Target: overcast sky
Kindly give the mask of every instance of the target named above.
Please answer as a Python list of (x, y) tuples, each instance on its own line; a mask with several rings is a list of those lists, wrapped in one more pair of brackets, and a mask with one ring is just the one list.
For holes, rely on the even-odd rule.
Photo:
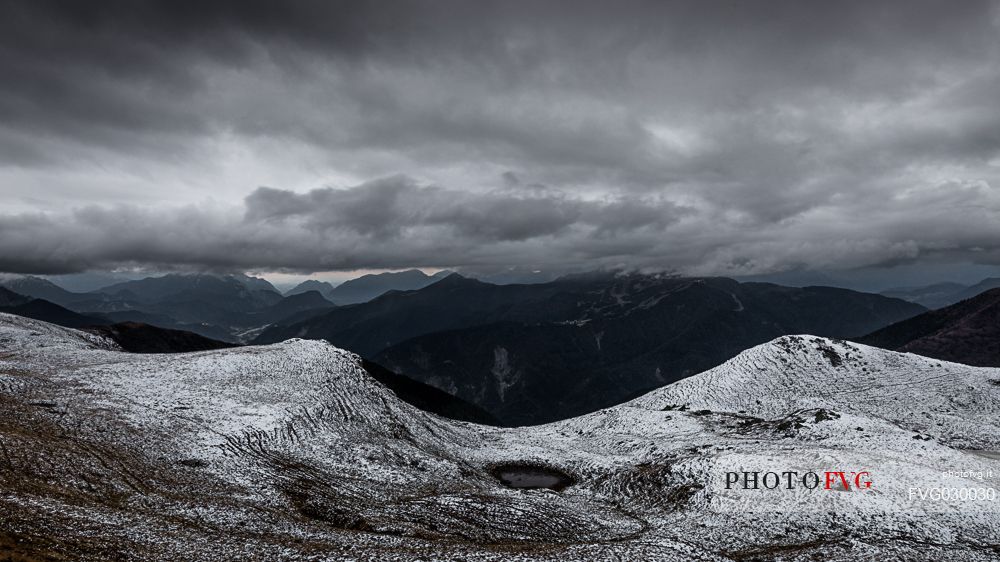
[(302, 273), (356, 269), (640, 266), (700, 274), (748, 274), (803, 268), (830, 270), (903, 264), (1000, 263), (1000, 7), (993, 1), (586, 2), (571, 1), (195, 2), (54, 2), (27, 0), (0, 3), (0, 271), (50, 273), (138, 266), (159, 269), (224, 269)]

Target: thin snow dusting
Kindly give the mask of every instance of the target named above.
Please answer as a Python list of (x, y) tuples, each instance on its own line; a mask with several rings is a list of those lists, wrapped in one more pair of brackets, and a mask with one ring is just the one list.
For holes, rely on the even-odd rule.
[[(968, 367), (811, 336), (787, 336), (747, 351), (719, 367), (652, 392), (627, 404), (545, 426), (501, 429), (447, 420), (409, 406), (365, 373), (357, 356), (319, 341), (291, 340), (275, 345), (172, 355), (129, 355), (102, 338), (9, 315), (0, 315), (0, 532), (23, 539), (0, 547), (28, 549), (38, 556), (99, 559), (290, 560), (994, 560), (1000, 552), (1000, 503), (912, 497), (911, 488), (993, 488), (999, 473), (1000, 411), (1000, 370)], [(870, 488), (856, 489), (726, 489), (727, 474), (746, 471), (867, 471)], [(573, 479), (561, 490), (508, 487), (492, 473), (501, 466), (539, 467)]]

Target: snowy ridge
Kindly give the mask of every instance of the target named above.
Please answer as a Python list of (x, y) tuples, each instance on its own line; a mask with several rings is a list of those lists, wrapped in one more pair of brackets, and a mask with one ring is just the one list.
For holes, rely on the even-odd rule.
[(710, 409), (735, 412), (742, 411), (754, 416), (771, 418), (802, 408), (826, 408), (889, 421), (914, 431), (931, 433), (945, 441), (954, 440), (968, 447), (1000, 449), (1000, 433), (993, 430), (1000, 422), (1000, 405), (998, 389), (1000, 370), (975, 368), (909, 354), (897, 353), (842, 341), (802, 335), (783, 337), (746, 351), (721, 366), (655, 391), (633, 402), (631, 406), (655, 409), (674, 403), (687, 403), (694, 409)]
[(108, 339), (88, 333), (11, 314), (0, 312), (0, 348), (7, 352), (19, 351), (29, 353), (44, 350), (62, 351), (71, 349), (78, 350), (107, 350), (120, 351), (119, 346)]
[[(646, 559), (673, 560), (828, 559), (993, 560), (1000, 551), (1000, 510), (997, 503), (914, 500), (905, 493), (912, 485), (994, 485), (996, 479), (941, 476), (947, 469), (999, 470), (997, 439), (1000, 370), (974, 368), (809, 336), (789, 336), (749, 350), (723, 365), (614, 408), (543, 426), (502, 430), (446, 420), (406, 405), (361, 369), (358, 357), (320, 341), (291, 340), (274, 345), (172, 355), (135, 355), (119, 352), (104, 339), (7, 315), (0, 317), (0, 483), (0, 524), (49, 554), (90, 552), (93, 558), (159, 559), (558, 560)], [(871, 470), (876, 486), (868, 492), (725, 490), (726, 471), (860, 469)], [(567, 472), (576, 482), (562, 491), (507, 489), (490, 472), (503, 463), (538, 464)]]

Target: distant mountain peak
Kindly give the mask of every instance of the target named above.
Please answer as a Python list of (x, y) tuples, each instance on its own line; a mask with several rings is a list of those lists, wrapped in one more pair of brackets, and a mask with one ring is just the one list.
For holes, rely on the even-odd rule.
[(439, 276), (429, 276), (419, 269), (409, 269), (404, 271), (367, 274), (345, 282), (334, 288), (325, 296), (334, 303), (339, 305), (363, 303), (371, 300), (390, 291), (404, 291), (421, 289), (438, 281)]
[(28, 287), (32, 286), (41, 287), (52, 288), (60, 290), (65, 290), (54, 283), (41, 277), (30, 275), (23, 275), (21, 276), (14, 276), (4, 279), (0, 279), (0, 284), (9, 287)]
[(319, 292), (326, 300), (330, 300), (330, 295), (335, 287), (331, 283), (313, 279), (309, 279), (300, 283), (283, 294), (287, 297), (311, 291)]
[(250, 276), (240, 273), (234, 274), (228, 276), (247, 287), (247, 289), (254, 291), (269, 291), (280, 294), (280, 292), (268, 281), (262, 278)]
[(81, 294), (68, 291), (46, 279), (36, 276), (24, 275), (0, 278), (0, 285), (21, 295), (46, 300), (64, 306), (75, 298), (78, 298)]
[(408, 270), (385, 272), (374, 274), (369, 274), (359, 277), (358, 279), (369, 277), (383, 278), (398, 277), (416, 277), (420, 278), (428, 276), (423, 271), (416, 269), (406, 269)]
[(483, 282), (473, 278), (464, 276), (456, 272), (453, 272), (442, 278), (434, 285), (440, 285), (446, 283), (459, 284), (457, 283), (483, 284)]
[(472, 277), (467, 277), (458, 273), (450, 273), (450, 274), (434, 282), (427, 286), (427, 290), (436, 290), (460, 288), (487, 287), (495, 287), (497, 285)]

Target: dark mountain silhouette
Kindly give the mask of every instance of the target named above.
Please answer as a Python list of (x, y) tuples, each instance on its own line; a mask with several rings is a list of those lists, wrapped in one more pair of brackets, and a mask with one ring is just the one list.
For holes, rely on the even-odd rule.
[(4, 287), (0, 287), (0, 307), (8, 307), (22, 305), (30, 302), (31, 298), (12, 291)]
[(455, 275), (420, 290), (388, 293), (368, 303), (344, 307), (300, 323), (265, 330), (256, 341), (261, 344), (293, 337), (321, 338), (371, 358), (390, 369), (442, 389), (483, 408), (507, 424), (528, 424), (554, 420), (614, 404), (643, 391), (710, 368), (748, 348), (784, 334), (809, 333), (838, 337), (858, 335), (925, 311), (921, 306), (881, 296), (827, 287), (792, 288), (762, 283), (740, 283), (724, 278), (694, 279), (636, 275), (591, 274), (568, 277), (546, 284), (496, 286)]
[(292, 319), (300, 321), (331, 309), (334, 305), (316, 293), (294, 295), (289, 298), (282, 297), (272, 285), (265, 280), (244, 275), (171, 274), (163, 276), (120, 282), (86, 294), (69, 292), (42, 278), (29, 276), (3, 280), (3, 286), (24, 288), (19, 293), (49, 301), (87, 317), (102, 319), (102, 323), (139, 322), (163, 328), (191, 331), (206, 337), (234, 342), (268, 324)]
[(1000, 278), (987, 278), (971, 286), (954, 283), (942, 283), (921, 287), (915, 287), (885, 290), (881, 294), (914, 302), (921, 304), (931, 309), (943, 308), (977, 296), (986, 291), (1000, 287)]
[[(180, 302), (195, 300), (211, 301), (217, 306), (234, 309), (261, 308), (274, 304), (281, 299), (280, 293), (265, 281), (242, 277), (201, 274), (171, 274), (160, 277), (153, 277), (120, 283), (103, 288), (100, 292), (113, 295), (124, 294), (143, 303)], [(255, 281), (250, 283), (247, 279)]]
[(525, 319), (542, 318), (554, 312), (552, 303), (546, 303), (546, 307), (537, 308), (531, 305), (559, 292), (562, 287), (551, 284), (535, 285), (493, 285), (453, 274), (421, 290), (387, 293), (367, 303), (345, 306), (303, 322), (274, 327), (264, 331), (253, 343), (273, 343), (293, 337), (323, 339), (365, 356), (370, 356), (391, 345), (416, 336), (432, 332), (466, 327), (503, 319), (509, 316)]
[(134, 309), (140, 305), (139, 298), (135, 293), (127, 290), (120, 290), (113, 293), (98, 291), (80, 293), (68, 291), (43, 278), (31, 276), (23, 276), (0, 282), (0, 284), (18, 293), (36, 298), (42, 299), (83, 314), (88, 314), (98, 312), (114, 312)]
[[(203, 274), (172, 274), (161, 277), (154, 277), (121, 283), (104, 288), (101, 293), (115, 296), (122, 301), (132, 303), (130, 309), (153, 315), (171, 319), (170, 325), (160, 322), (149, 322), (169, 329), (180, 325), (198, 325), (210, 327), (215, 334), (222, 332), (229, 333), (224, 339), (231, 342), (239, 332), (264, 325), (300, 310), (299, 300), (294, 300), (289, 304), (287, 314), (279, 307), (273, 308), (285, 299), (266, 281), (244, 276), (219, 276)], [(115, 318), (148, 322), (140, 318), (119, 314)]]
[(960, 291), (954, 295), (952, 304), (978, 296), (982, 293), (993, 289), (1000, 288), (1000, 278), (986, 278), (979, 282)]
[(329, 293), (323, 295), (336, 304), (341, 305), (361, 303), (369, 301), (391, 290), (416, 290), (427, 286), (446, 276), (450, 272), (442, 272), (429, 276), (419, 270), (414, 269), (398, 272), (389, 272), (378, 274), (368, 274), (345, 282), (332, 289)]
[(912, 353), (943, 360), (976, 366), (1000, 367), (1000, 288), (985, 291), (973, 297), (942, 309), (930, 311), (915, 317), (891, 325), (858, 339), (858, 342), (887, 349)]
[(280, 291), (268, 281), (262, 278), (250, 276), (243, 274), (232, 274), (227, 276), (244, 285), (248, 289), (252, 291), (266, 291), (280, 294)]
[(81, 314), (43, 299), (36, 299), (15, 293), (0, 286), (0, 311), (45, 321), (66, 327), (79, 328), (110, 325), (147, 325), (143, 322), (154, 323), (171, 331), (186, 331), (198, 333), (206, 338), (222, 336), (228, 337), (227, 333), (218, 328), (194, 324), (180, 324), (168, 316), (152, 314), (134, 310), (103, 313)]
[(66, 327), (77, 328), (109, 323), (106, 319), (93, 316), (88, 316), (80, 314), (48, 301), (18, 294), (5, 288), (0, 287), (0, 312), (8, 313), (44, 321)]
[(235, 344), (228, 343), (207, 338), (191, 332), (178, 330), (166, 329), (146, 324), (135, 322), (125, 322), (109, 325), (88, 327), (87, 331), (110, 338), (117, 343), (126, 351), (137, 353), (172, 353), (202, 351), (235, 347)]
[(284, 293), (284, 296), (288, 297), (310, 291), (316, 291), (328, 300), (332, 299), (330, 295), (335, 286), (327, 282), (310, 279), (299, 284)]
[(249, 314), (249, 318), (254, 324), (261, 325), (283, 322), (291, 318), (301, 321), (313, 316), (328, 312), (337, 307), (316, 291), (307, 291), (301, 293), (289, 295), (271, 306)]
[(950, 282), (946, 282), (918, 287), (906, 287), (889, 289), (881, 292), (882, 295), (917, 303), (930, 309), (936, 309), (951, 305), (961, 299), (956, 296), (970, 287), (966, 285)]
[(34, 276), (23, 276), (4, 280), (0, 280), (0, 285), (18, 294), (51, 302), (64, 307), (74, 302), (88, 298), (81, 293), (75, 293), (68, 291), (45, 279)]

